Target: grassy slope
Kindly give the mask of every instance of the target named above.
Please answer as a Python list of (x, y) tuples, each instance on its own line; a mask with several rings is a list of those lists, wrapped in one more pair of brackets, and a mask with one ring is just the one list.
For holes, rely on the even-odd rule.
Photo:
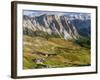
[[(32, 37), (24, 35), (24, 44), (23, 42), (24, 47), (22, 48), (24, 48), (23, 53), (24, 51), (24, 60), (23, 64), (24, 69), (29, 69), (38, 68), (37, 66), (39, 65), (37, 64), (33, 61), (32, 60), (32, 59), (41, 58), (45, 60), (43, 63), (43, 65), (45, 65), (49, 67), (61, 67), (76, 66), (81, 66), (90, 65), (90, 49), (82, 47), (77, 44), (76, 44), (71, 41), (67, 40), (67, 41), (63, 39), (57, 38), (51, 38), (47, 40), (47, 39), (39, 37)], [(57, 54), (55, 55), (47, 56), (39, 54), (36, 52), (41, 52), (47, 54), (45, 53), (50, 54)], [(44, 66), (40, 67), (41, 68)]]

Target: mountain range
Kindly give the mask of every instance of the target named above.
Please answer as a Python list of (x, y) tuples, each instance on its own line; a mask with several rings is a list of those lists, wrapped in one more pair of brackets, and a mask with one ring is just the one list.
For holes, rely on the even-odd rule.
[(50, 15), (46, 14), (41, 14), (43, 15), (35, 16), (31, 17), (27, 15), (23, 15), (23, 33), (27, 35), (32, 35), (35, 33), (33, 32), (40, 31), (44, 32), (50, 35), (57, 35), (62, 38), (67, 39), (77, 39), (81, 36), (90, 36), (91, 32), (90, 34), (91, 31), (90, 30), (91, 23), (90, 16), (80, 15), (82, 14), (76, 15), (65, 15), (49, 14)]

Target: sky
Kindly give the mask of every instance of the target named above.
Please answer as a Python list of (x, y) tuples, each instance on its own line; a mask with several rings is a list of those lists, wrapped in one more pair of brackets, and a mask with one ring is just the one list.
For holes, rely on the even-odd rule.
[(69, 12), (63, 12), (51, 11), (42, 11), (30, 10), (23, 10), (23, 15), (27, 15), (32, 17), (33, 16), (38, 16), (44, 14), (51, 14), (64, 15), (75, 15), (73, 14), (81, 15), (79, 14), (83, 15), (87, 15), (90, 16), (90, 13), (81, 13)]
[(32, 15), (37, 16), (44, 14), (53, 14), (62, 15), (66, 14), (63, 12), (61, 12), (57, 13), (59, 12), (49, 11), (40, 11), (28, 10), (24, 10), (23, 13), (25, 15), (27, 15), (34, 16)]

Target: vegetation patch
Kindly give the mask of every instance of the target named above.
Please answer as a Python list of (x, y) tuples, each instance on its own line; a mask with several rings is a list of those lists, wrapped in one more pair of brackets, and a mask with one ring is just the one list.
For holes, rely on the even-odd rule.
[[(24, 59), (23, 64), (23, 68), (26, 69), (30, 69), (47, 68), (52, 68), (65, 67), (82, 66), (87, 66), (91, 65), (91, 61), (90, 57), (91, 59), (90, 48), (90, 42), (88, 38), (87, 39), (85, 38), (78, 38), (80, 39), (75, 41), (67, 40), (57, 37), (53, 36), (48, 37), (48, 40), (47, 38), (47, 34), (44, 38), (42, 35), (36, 36), (34, 36), (24, 35), (23, 44), (23, 54), (24, 52), (23, 57), (24, 55), (23, 61)], [(38, 61), (39, 59), (40, 61), (39, 63)], [(35, 61), (36, 59), (37, 61)]]

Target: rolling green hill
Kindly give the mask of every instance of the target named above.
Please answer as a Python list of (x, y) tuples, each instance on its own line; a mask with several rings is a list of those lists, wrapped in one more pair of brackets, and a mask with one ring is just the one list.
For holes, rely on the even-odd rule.
[[(24, 56), (23, 61), (24, 59), (23, 64), (23, 68), (26, 69), (47, 68), (52, 68), (65, 67), (82, 66), (89, 66), (91, 62), (90, 57), (91, 59), (90, 48), (90, 47), (85, 46), (81, 46), (80, 43), (82, 41), (76, 41), (76, 42), (69, 40), (62, 39), (58, 37), (54, 38), (54, 37), (47, 38), (38, 36), (31, 37), (33, 36), (24, 35), (23, 44), (23, 51), (24, 55), (22, 56)], [(83, 44), (85, 44), (84, 42)]]

